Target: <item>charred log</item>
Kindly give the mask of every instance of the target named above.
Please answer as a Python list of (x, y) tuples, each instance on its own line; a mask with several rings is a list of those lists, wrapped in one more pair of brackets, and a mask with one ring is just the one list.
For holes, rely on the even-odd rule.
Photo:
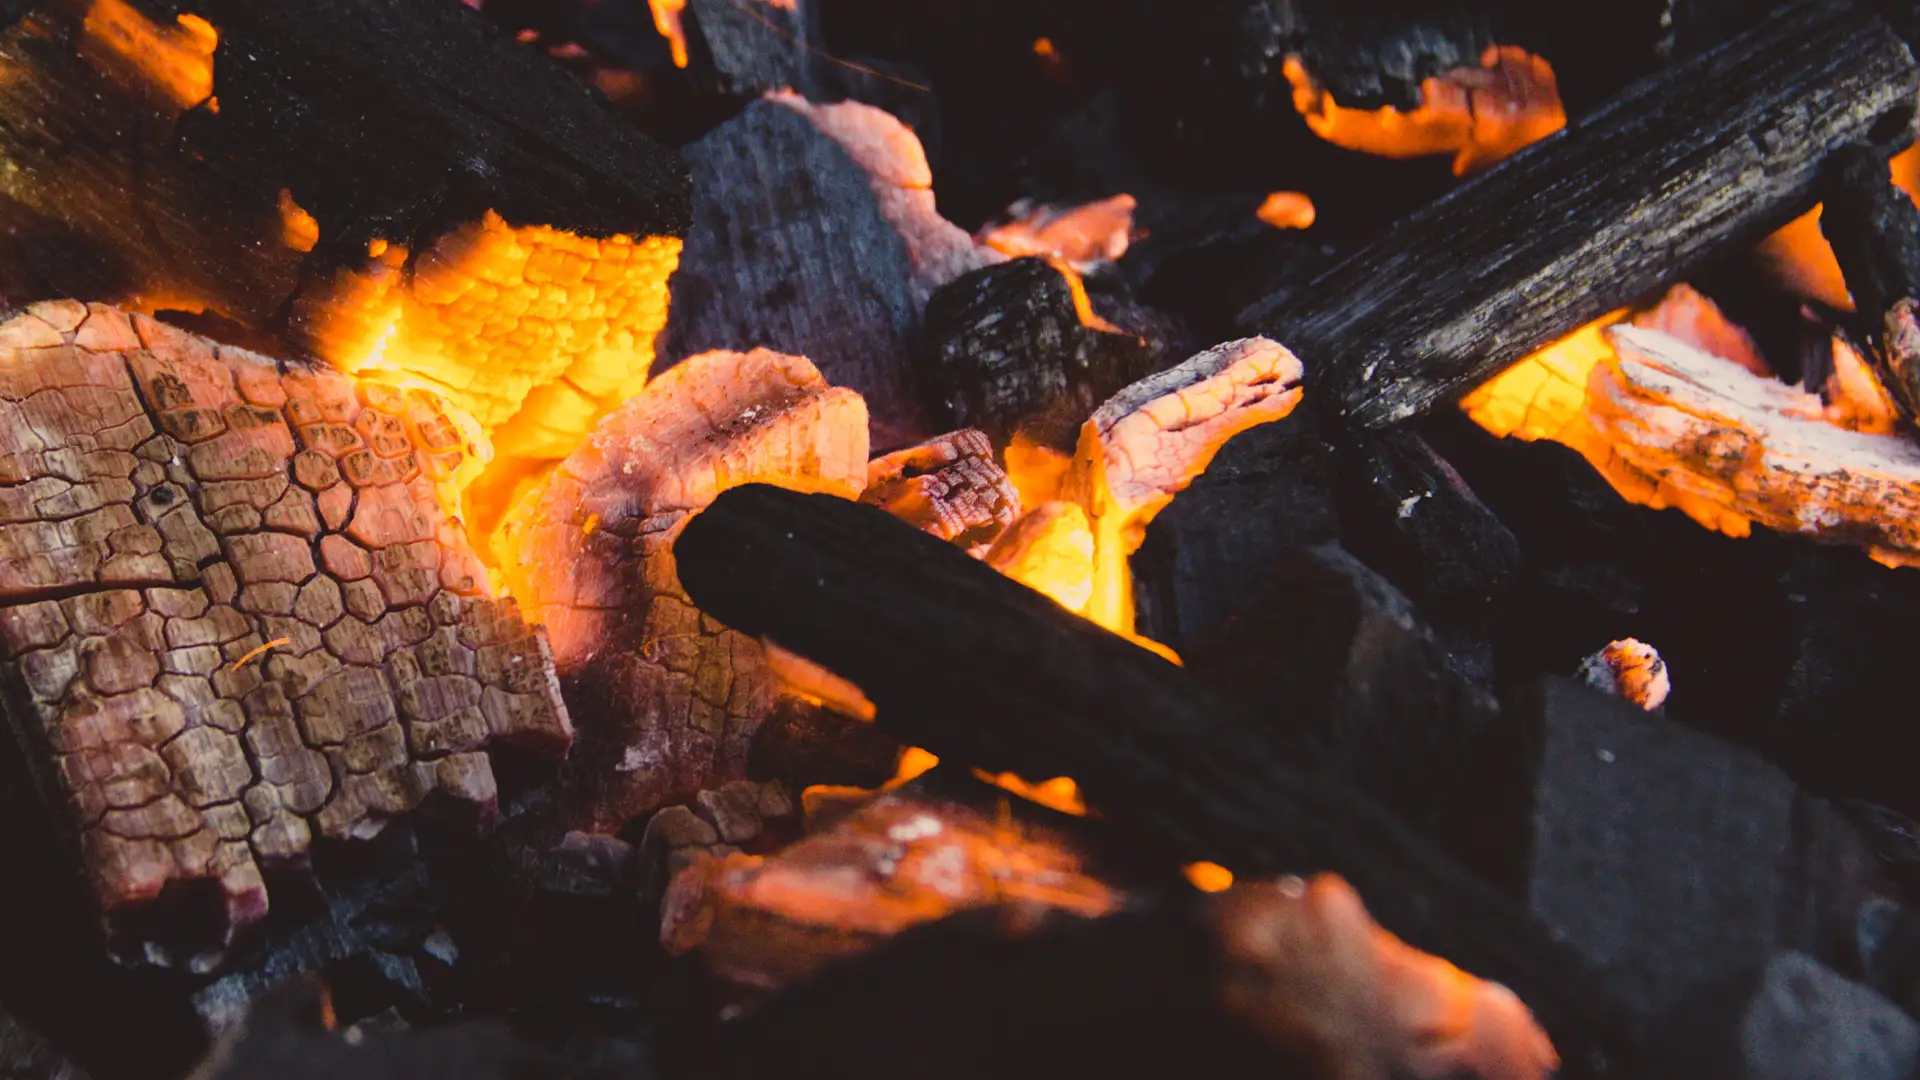
[[(1281, 306), (1263, 302), (1243, 313), (1242, 322), (1294, 348), (1346, 421), (1370, 429), (1405, 421), (1459, 395), (1552, 340), (1661, 288), (1729, 248), (1755, 240), (1813, 205), (1825, 156), (1845, 144), (1864, 143), (1883, 156), (1909, 143), (1920, 71), (1905, 46), (1875, 13), (1846, 4), (1805, 3), (1784, 10), (1757, 28), (1635, 86), (1555, 138), (1529, 148), (1407, 219)], [(1723, 198), (1727, 184), (1751, 177), (1738, 199)]]
[(1871, 152), (1849, 149), (1838, 153), (1829, 163), (1820, 226), (1843, 272), (1867, 348), (1867, 357), (1909, 421), (1920, 408), (1920, 210), (1906, 193), (1892, 184), (1882, 163)]
[(946, 424), (979, 427), (1001, 446), (1022, 430), (1035, 442), (1069, 452), (1082, 422), (1106, 397), (1153, 372), (1159, 359), (1144, 339), (1120, 329), (1095, 314), (1077, 274), (1039, 257), (1027, 257), (979, 270), (951, 282), (932, 297), (927, 308), (922, 353), (931, 410)]
[(12, 1080), (88, 1080), (86, 1073), (45, 1040), (24, 1026), (10, 1014), (0, 1009), (0, 1075)]
[(684, 62), (698, 85), (714, 92), (747, 98), (778, 90), (812, 91), (817, 83), (815, 68), (824, 64), (815, 2), (805, 0), (654, 0), (655, 19), (676, 52), (675, 62)]
[(696, 604), (729, 624), (768, 634), (858, 683), (879, 709), (877, 723), (911, 743), (991, 772), (1075, 777), (1091, 804), (1184, 861), (1207, 859), (1244, 873), (1330, 869), (1352, 880), (1387, 928), (1481, 976), (1507, 983), (1535, 1009), (1575, 1069), (1599, 1069), (1630, 1051), (1607, 1017), (1607, 993), (1580, 973), (1581, 965), (1404, 825), (1349, 788), (1304, 771), (1321, 765), (1296, 728), (1277, 718), (1262, 720), (1215, 696), (1180, 671), (940, 542), (858, 504), (753, 485), (728, 492), (688, 525), (675, 549), (683, 580)]

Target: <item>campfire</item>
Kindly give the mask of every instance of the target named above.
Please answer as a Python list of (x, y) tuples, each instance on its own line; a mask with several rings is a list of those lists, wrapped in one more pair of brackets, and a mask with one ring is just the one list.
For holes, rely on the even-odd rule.
[(0, 856), (17, 914), (0, 925), (0, 1075), (125, 1080), (299, 1076), (1287, 1076), (1313, 1079), (1910, 1076), (1920, 1067), (1920, 733), (1902, 715), (1920, 588), (1920, 17), (1865, 0), (1656, 5), (1569, 21), (1524, 4), (1011, 0), (901, 7), (864, 0), (30, 0), (0, 7)]

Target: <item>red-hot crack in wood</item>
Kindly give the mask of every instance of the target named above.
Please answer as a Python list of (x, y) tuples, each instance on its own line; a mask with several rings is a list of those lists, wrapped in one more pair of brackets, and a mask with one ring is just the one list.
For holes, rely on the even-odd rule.
[(867, 488), (860, 500), (881, 508), (927, 532), (981, 553), (1020, 513), (1019, 493), (995, 458), (988, 436), (976, 429), (962, 429), (875, 459), (869, 464)]
[(808, 360), (762, 349), (747, 353), (711, 352), (690, 358), (666, 372), (603, 421), (592, 436), (514, 506), (495, 538), (495, 550), (504, 553), (511, 593), (550, 630), (557, 666), (581, 725), (580, 740), (568, 765), (571, 827), (609, 833), (663, 805), (687, 800), (703, 789), (744, 777), (748, 740), (774, 706), (777, 685), (759, 641), (727, 629), (692, 606), (677, 580), (671, 546), (685, 520), (729, 487), (758, 481), (855, 499), (865, 486), (868, 468), (868, 416), (863, 400), (851, 390), (829, 387)]
[(1495, 1080), (1545, 1080), (1559, 1068), (1558, 1055), (1523, 1003), (1503, 986), (1474, 978), (1443, 960), (1410, 947), (1372, 921), (1355, 890), (1339, 877), (1323, 873), (1309, 882), (1294, 878), (1240, 884), (1209, 899), (1213, 921), (1226, 962), (1221, 1002), (1229, 1011), (1269, 1038), (1308, 1053), (1319, 1067), (1314, 1074), (1342, 1080), (1383, 1080), (1390, 1076), (1432, 1080), (1464, 1074)]
[(1453, 154), (1455, 176), (1478, 171), (1565, 127), (1567, 117), (1548, 61), (1511, 46), (1494, 46), (1485, 51), (1479, 67), (1461, 67), (1421, 81), (1422, 103), (1409, 113), (1388, 106), (1370, 110), (1341, 107), (1294, 55), (1284, 61), (1283, 71), (1292, 86), (1295, 107), (1318, 136), (1343, 148), (1394, 158)]
[(1202, 472), (1227, 440), (1253, 426), (1286, 417), (1301, 399), (1302, 364), (1287, 349), (1265, 338), (1252, 338), (1221, 344), (1175, 367), (1126, 388), (1102, 405), (1083, 427), (1061, 496), (1081, 506), (1091, 523), (1094, 540), (1092, 591), (1082, 614), (1111, 630), (1131, 634), (1133, 630), (1132, 587), (1126, 558), (1140, 546), (1151, 519)]
[[(314, 837), (363, 837), (436, 792), (489, 814), (496, 794), (486, 747), (507, 739), (557, 754), (571, 735), (543, 633), (523, 623), (514, 604), (489, 597), (484, 573), (442, 500), (474, 451), (467, 421), (432, 395), (355, 386), (340, 375), (227, 347), (101, 305), (39, 303), (0, 326), (0, 640), (12, 694), (7, 713), (71, 835), (110, 931), (126, 931), (166, 890), (206, 882), (219, 903), (202, 960), (268, 909), (262, 869), (304, 866)], [(272, 639), (284, 640), (261, 660), (234, 664)]]
[(838, 144), (866, 171), (883, 215), (905, 242), (913, 271), (911, 286), (916, 306), (923, 309), (934, 290), (970, 271), (1008, 258), (983, 244), (942, 217), (936, 208), (932, 172), (921, 142), (911, 129), (883, 110), (854, 101), (820, 105), (788, 92), (769, 93), (768, 99), (797, 111)]
[(1056, 500), (1041, 504), (1021, 516), (998, 537), (984, 556), (985, 561), (1003, 574), (1049, 596), (1070, 611), (1083, 611), (1092, 594), (1095, 544), (1091, 524), (1083, 508), (1071, 502)]
[(836, 958), (856, 953), (908, 928), (961, 910), (990, 906), (1039, 906), (1093, 917), (1116, 909), (1124, 896), (1087, 873), (1083, 856), (1064, 834), (947, 802), (935, 802), (897, 792), (881, 795), (774, 856), (733, 855), (699, 858), (675, 877), (663, 906), (662, 941), (676, 955), (698, 949), (710, 970), (743, 986), (772, 989), (803, 978)]

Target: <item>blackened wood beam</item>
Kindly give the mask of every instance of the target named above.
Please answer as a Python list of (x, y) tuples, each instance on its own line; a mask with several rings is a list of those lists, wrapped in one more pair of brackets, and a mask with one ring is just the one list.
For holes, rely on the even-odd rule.
[(1283, 342), (1308, 366), (1308, 385), (1324, 387), (1333, 408), (1354, 426), (1380, 428), (1404, 422), (1449, 402), (1529, 353), (1605, 313), (1657, 292), (1724, 252), (1755, 241), (1813, 206), (1825, 157), (1842, 146), (1866, 145), (1883, 159), (1911, 142), (1920, 67), (1892, 29), (1866, 5), (1817, 0), (1791, 5), (1721, 46), (1642, 81), (1567, 129), (1521, 152), (1399, 223), (1289, 299), (1257, 302), (1240, 316), (1245, 327)]

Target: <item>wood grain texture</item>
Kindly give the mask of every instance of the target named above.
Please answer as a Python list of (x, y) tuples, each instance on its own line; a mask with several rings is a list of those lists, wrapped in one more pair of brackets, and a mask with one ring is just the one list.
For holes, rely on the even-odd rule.
[[(501, 739), (562, 751), (571, 735), (543, 632), (522, 622), (512, 601), (495, 601), (439, 486), (471, 451), (454, 419), (433, 395), (356, 388), (339, 374), (214, 344), (143, 317), (65, 300), (40, 305), (0, 325), (0, 491), (0, 630), (6, 711), (62, 827), (74, 838), (115, 949), (163, 962), (205, 962), (268, 908), (262, 869), (304, 867), (314, 839), (363, 836), (437, 792), (487, 814), (496, 795), (486, 747)], [(171, 922), (142, 915), (172, 888), (207, 910)]]
[(1556, 136), (1537, 143), (1408, 218), (1282, 303), (1258, 303), (1242, 314), (1242, 323), (1293, 348), (1337, 412), (1357, 426), (1373, 428), (1404, 422), (1454, 398), (1552, 340), (1684, 277), (1717, 254), (1754, 241), (1812, 206), (1825, 156), (1844, 145), (1866, 142), (1884, 157), (1910, 141), (1920, 67), (1890, 28), (1866, 6), (1817, 0), (1793, 5), (1725, 45), (1643, 81)]

